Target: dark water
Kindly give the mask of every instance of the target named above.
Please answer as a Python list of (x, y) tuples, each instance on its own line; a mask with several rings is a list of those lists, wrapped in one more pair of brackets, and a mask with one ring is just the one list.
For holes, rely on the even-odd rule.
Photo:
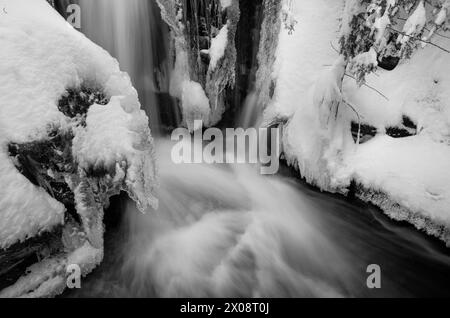
[[(65, 293), (63, 297), (259, 297), (420, 297), (450, 296), (450, 254), (444, 244), (427, 236), (408, 225), (391, 221), (379, 210), (361, 202), (319, 192), (295, 177), (293, 171), (284, 167), (278, 176), (264, 177), (257, 175), (252, 167), (225, 167), (198, 165), (173, 166), (167, 158), (160, 158), (161, 189), (159, 194), (161, 206), (158, 211), (149, 211), (147, 215), (140, 214), (126, 198), (116, 198), (109, 210), (105, 249), (105, 260), (97, 270), (82, 281), (82, 289)], [(373, 290), (366, 288), (367, 268), (371, 263), (381, 266), (381, 289)], [(167, 147), (158, 146), (158, 153), (167, 153)]]

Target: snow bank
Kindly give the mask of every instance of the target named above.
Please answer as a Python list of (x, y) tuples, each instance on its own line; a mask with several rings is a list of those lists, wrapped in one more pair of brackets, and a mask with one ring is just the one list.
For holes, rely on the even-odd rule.
[(197, 129), (201, 129), (203, 127), (195, 127), (193, 123), (197, 120), (203, 120), (204, 126), (208, 126), (210, 114), (210, 107), (209, 100), (204, 91), (202, 87), (199, 83), (192, 81), (185, 81), (183, 84), (182, 99), (181, 97), (183, 112), (183, 117), (189, 130), (192, 132)]
[[(328, 191), (347, 193), (352, 180), (361, 186), (358, 195), (365, 200), (376, 204), (385, 210), (387, 214), (398, 220), (405, 220), (435, 236), (449, 242), (450, 216), (450, 147), (450, 55), (436, 48), (428, 46), (414, 53), (411, 59), (405, 61), (392, 71), (380, 70), (366, 77), (366, 82), (385, 96), (366, 86), (359, 87), (355, 80), (345, 77), (342, 89), (344, 103), (340, 103), (338, 115), (326, 131), (323, 127), (322, 109), (318, 106), (317, 89), (323, 90), (318, 96), (334, 96), (326, 89), (334, 86), (319, 78), (332, 79), (335, 74), (332, 66), (338, 55), (331, 47), (330, 43), (337, 43), (339, 24), (338, 19), (343, 15), (344, 1), (319, 1), (301, 0), (294, 2), (294, 15), (299, 24), (291, 36), (286, 29), (281, 32), (277, 56), (277, 85), (272, 103), (265, 112), (265, 123), (277, 122), (279, 118), (284, 118), (286, 123), (283, 127), (283, 140), (284, 154), (289, 164), (296, 166), (301, 174), (310, 182)], [(363, 123), (377, 127), (378, 135), (363, 145), (356, 146), (350, 135), (350, 121), (358, 122), (357, 111)], [(405, 115), (417, 124), (418, 135), (406, 138), (395, 139), (385, 135), (386, 127), (400, 126)], [(413, 33), (422, 26), (423, 17), (419, 6), (413, 20), (405, 32)], [(373, 52), (361, 57), (360, 65), (375, 64)], [(450, 47), (444, 37), (434, 37), (433, 42), (443, 47)], [(357, 10), (354, 0), (347, 0), (346, 11)], [(340, 96), (335, 96), (329, 100), (340, 100)], [(355, 107), (354, 112), (348, 105)]]
[[(86, 120), (86, 128), (82, 127), (75, 128), (76, 133), (73, 142), (73, 153), (79, 167), (87, 171), (87, 169), (113, 171), (118, 163), (126, 165), (126, 186), (123, 190), (128, 191), (131, 197), (136, 200), (141, 210), (145, 211), (148, 206), (157, 206), (157, 201), (154, 196), (155, 170), (153, 162), (152, 143), (148, 126), (148, 119), (143, 111), (136, 111), (126, 112), (130, 104), (126, 98), (116, 96), (111, 98), (109, 105), (94, 105), (90, 107)], [(116, 178), (118, 182), (124, 176), (116, 169)]]
[[(0, 249), (5, 249), (16, 243), (50, 230), (64, 223), (65, 207), (42, 189), (34, 185), (18, 171), (8, 151), (8, 144), (31, 143), (48, 139), (50, 131), (70, 132), (74, 135), (72, 153), (78, 171), (66, 178), (69, 186), (76, 187), (75, 180), (89, 177), (89, 171), (101, 166), (120, 164), (126, 167), (125, 173), (114, 176), (117, 188), (128, 191), (142, 209), (157, 203), (154, 196), (155, 178), (155, 169), (152, 155), (153, 143), (148, 126), (148, 118), (141, 109), (137, 94), (127, 74), (120, 71), (118, 63), (107, 52), (91, 42), (83, 35), (74, 29), (44, 0), (5, 0), (0, 4), (4, 9), (0, 14), (0, 227)], [(85, 128), (78, 119), (66, 117), (58, 108), (58, 102), (68, 89), (76, 89), (83, 85), (90, 85), (101, 88), (110, 102), (106, 105), (92, 105), (87, 114)], [(37, 293), (40, 288), (56, 286), (57, 281), (41, 277), (33, 288)], [(100, 262), (101, 258), (95, 258), (93, 267)], [(102, 255), (101, 247), (95, 246)], [(98, 209), (96, 204), (91, 209)], [(82, 246), (75, 246), (72, 251)]]

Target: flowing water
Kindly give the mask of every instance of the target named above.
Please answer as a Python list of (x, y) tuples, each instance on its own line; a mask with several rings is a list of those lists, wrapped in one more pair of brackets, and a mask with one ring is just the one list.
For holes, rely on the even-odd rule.
[[(107, 224), (104, 263), (82, 282), (82, 289), (65, 292), (64, 297), (143, 297), (192, 296), (249, 297), (270, 296), (275, 297), (328, 296), (450, 296), (450, 254), (443, 244), (428, 237), (407, 225), (391, 221), (375, 208), (360, 202), (318, 192), (296, 178), (296, 173), (284, 167), (277, 176), (260, 176), (256, 167), (249, 165), (175, 165), (170, 158), (171, 142), (157, 139), (157, 150), (161, 186), (159, 192), (160, 206), (157, 211), (150, 210), (145, 214), (138, 212), (133, 203), (123, 197), (114, 199), (112, 206), (107, 212), (107, 219), (114, 220)], [(162, 26), (148, 22), (155, 17), (154, 1), (132, 0), (81, 0), (84, 20), (83, 31), (92, 39), (110, 51), (121, 63), (122, 68), (129, 72), (140, 94), (150, 118), (160, 118), (161, 105), (155, 95), (158, 90), (155, 79), (155, 33), (162, 32)], [(381, 289), (372, 290), (366, 286), (367, 266), (374, 263), (381, 267)], [(249, 96), (240, 123), (246, 128), (256, 121), (254, 97)], [(152, 130), (157, 130), (159, 122), (155, 119), (151, 123)], [(163, 75), (161, 82), (167, 81)]]
[[(231, 296), (248, 297), (269, 296), (276, 297), (383, 296), (423, 296), (450, 295), (450, 255), (443, 245), (408, 226), (391, 221), (377, 209), (362, 203), (318, 192), (294, 177), (292, 172), (286, 168), (277, 176), (260, 176), (254, 166), (246, 165), (177, 165), (172, 163), (169, 156), (172, 144), (159, 139), (157, 148), (161, 186), (159, 191), (160, 209), (143, 214), (139, 213), (133, 203), (124, 199), (116, 199), (113, 208), (106, 212), (121, 216), (116, 223), (107, 227), (104, 263), (82, 282), (82, 290), (66, 292), (66, 297), (182, 297)], [(367, 268), (371, 263), (381, 266), (381, 289), (373, 290), (366, 288)]]
[(150, 119), (150, 125), (154, 134), (160, 133), (162, 121), (169, 125), (176, 125), (180, 120), (180, 115), (168, 94), (169, 86), (169, 56), (168, 52), (169, 42), (168, 29), (162, 21), (156, 1), (140, 0), (79, 0), (81, 11), (81, 20), (82, 32), (93, 41), (105, 49), (119, 61), (121, 69), (129, 74), (135, 87), (138, 91), (140, 100)]

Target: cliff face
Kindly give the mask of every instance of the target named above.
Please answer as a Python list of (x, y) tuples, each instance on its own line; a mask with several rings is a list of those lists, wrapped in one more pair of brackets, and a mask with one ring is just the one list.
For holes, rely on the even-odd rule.
[[(172, 1), (158, 0), (163, 20), (170, 26), (172, 39), (173, 68), (171, 88), (171, 94), (177, 98), (184, 115), (184, 124), (192, 129), (192, 120), (203, 119), (204, 125), (208, 127), (218, 124), (223, 119), (232, 122), (250, 91), (256, 90), (264, 95), (261, 108), (267, 103), (267, 98), (272, 84), (270, 79), (275, 56), (279, 27), (281, 23), (280, 14), (281, 0), (240, 1), (236, 0), (228, 1), (211, 0), (207, 1)], [(208, 100), (207, 106), (197, 107), (204, 100), (200, 98), (189, 103), (185, 102), (183, 91), (192, 86), (191, 82), (199, 84)]]
[(88, 275), (103, 259), (103, 224), (104, 210), (109, 204), (110, 197), (125, 190), (142, 211), (158, 204), (155, 196), (156, 174), (153, 156), (153, 142), (145, 113), (141, 110), (139, 100), (127, 74), (121, 72), (116, 61), (104, 51), (73, 29), (44, 1), (10, 0), (4, 4), (7, 14), (0, 19), (0, 26), (4, 32), (1, 39), (0, 66), (0, 198), (0, 297), (38, 296), (53, 296), (63, 291), (66, 286), (66, 269), (71, 265), (79, 265), (82, 275)]

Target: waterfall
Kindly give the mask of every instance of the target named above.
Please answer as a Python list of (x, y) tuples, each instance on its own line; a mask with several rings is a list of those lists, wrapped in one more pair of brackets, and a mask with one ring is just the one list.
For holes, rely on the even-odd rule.
[(81, 8), (81, 18), (82, 32), (93, 41), (105, 49), (119, 61), (122, 70), (127, 72), (130, 76), (134, 86), (138, 91), (141, 103), (149, 118), (153, 134), (160, 132), (162, 125), (175, 126), (179, 119), (177, 107), (168, 95), (169, 77), (168, 29), (161, 20), (160, 13), (155, 1), (131, 0), (78, 0)]

